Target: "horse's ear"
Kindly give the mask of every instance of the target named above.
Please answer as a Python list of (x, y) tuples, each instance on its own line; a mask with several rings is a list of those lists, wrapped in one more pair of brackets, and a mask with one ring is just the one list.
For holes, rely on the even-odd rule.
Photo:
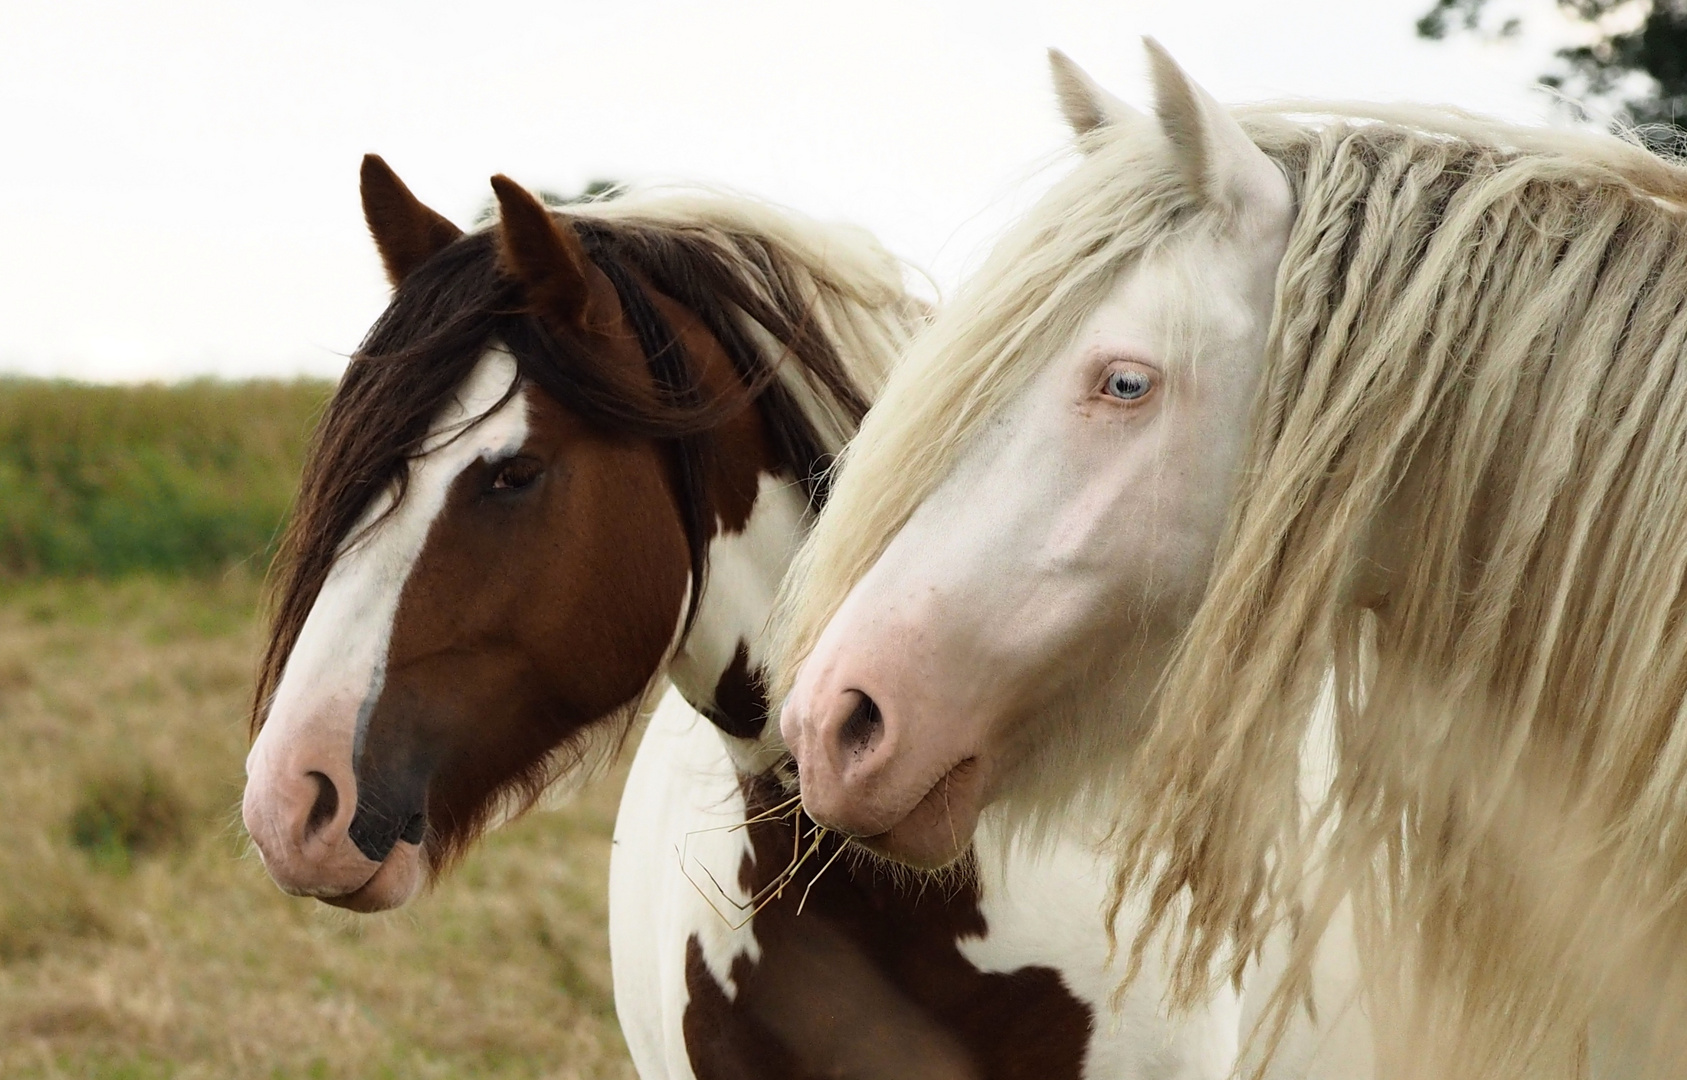
[(523, 286), (532, 312), (556, 325), (580, 330), (607, 330), (618, 323), (619, 311), (612, 284), (587, 255), (575, 230), (565, 221), (554, 216), (534, 195), (502, 173), (490, 178), (500, 209), (498, 232), (500, 258), (504, 270)]
[(378, 250), (389, 281), (396, 288), (413, 271), (435, 253), (462, 235), (462, 230), (418, 200), (380, 156), (368, 153), (363, 159), (360, 172), (360, 192), (365, 219)]
[(1162, 131), (1172, 146), (1179, 168), (1193, 192), (1203, 200), (1239, 207), (1286, 186), (1280, 170), (1248, 137), (1232, 115), (1184, 73), (1163, 47), (1151, 37), (1143, 39), (1150, 59), (1156, 116)]
[(1132, 121), (1142, 116), (1137, 110), (1100, 87), (1091, 77), (1061, 50), (1050, 47), (1048, 55), (1055, 90), (1062, 114), (1075, 135), (1081, 137), (1098, 128)]

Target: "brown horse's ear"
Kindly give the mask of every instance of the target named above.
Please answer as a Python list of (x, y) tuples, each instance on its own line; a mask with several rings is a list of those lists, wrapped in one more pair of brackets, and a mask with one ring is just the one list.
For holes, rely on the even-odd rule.
[(533, 312), (558, 326), (576, 329), (605, 331), (617, 325), (620, 313), (611, 282), (587, 255), (576, 232), (566, 221), (556, 218), (534, 195), (501, 173), (490, 178), (501, 212), (498, 230), (500, 254), (504, 270), (523, 286)]
[(363, 159), (360, 172), (360, 188), (365, 220), (374, 239), (389, 281), (395, 288), (428, 258), (462, 235), (462, 230), (418, 200), (380, 156), (368, 153)]

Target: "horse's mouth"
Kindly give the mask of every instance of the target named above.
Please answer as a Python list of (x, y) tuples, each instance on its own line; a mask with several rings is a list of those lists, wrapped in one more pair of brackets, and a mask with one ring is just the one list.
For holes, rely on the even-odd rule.
[(369, 913), (393, 909), (403, 905), (419, 891), (425, 879), (425, 863), (421, 844), (400, 840), (364, 884), (349, 892), (332, 896), (317, 896), (319, 900), (329, 905), (361, 913)]
[(960, 760), (940, 777), (902, 819), (888, 829), (872, 836), (858, 838), (858, 843), (889, 859), (922, 869), (940, 869), (967, 854), (986, 800), (989, 771), (976, 754)]

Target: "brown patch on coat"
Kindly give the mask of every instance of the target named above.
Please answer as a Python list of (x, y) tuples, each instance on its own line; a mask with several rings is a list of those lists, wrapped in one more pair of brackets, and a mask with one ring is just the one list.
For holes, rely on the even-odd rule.
[(795, 481), (794, 469), (779, 459), (770, 438), (768, 418), (763, 410), (751, 407), (750, 389), (741, 382), (729, 354), (696, 314), (647, 284), (649, 299), (673, 329), (692, 363), (700, 397), (717, 402), (737, 401), (741, 404), (709, 429), (707, 445), (701, 457), (702, 470), (700, 538), (705, 545), (717, 535), (741, 533), (752, 515), (763, 474), (783, 475)]
[(710, 702), (700, 711), (720, 730), (734, 737), (752, 739), (760, 736), (768, 719), (768, 710), (763, 681), (759, 672), (750, 670), (747, 644), (740, 639), (731, 661), (717, 683)]
[[(755, 916), (751, 927), (762, 953), (757, 961), (736, 957), (729, 974), (736, 992), (730, 998), (709, 971), (695, 936), (687, 948), (688, 1001), (683, 1027), (697, 1080), (772, 1080), (776, 1078), (976, 1078), (980, 1080), (1076, 1080), (1081, 1076), (1094, 1021), (1089, 1007), (1071, 994), (1056, 970), (1033, 965), (1006, 973), (981, 972), (960, 954), (958, 941), (987, 934), (975, 883), (923, 888), (888, 878), (872, 862), (858, 862), (845, 852), (816, 883), (815, 875), (838, 848), (830, 836), (782, 893)], [(804, 818), (756, 823), (747, 829), (752, 845), (740, 869), (740, 886), (753, 895), (790, 863), (794, 844), (806, 845), (816, 826)], [(770, 777), (742, 779), (751, 817), (784, 800), (781, 790)]]

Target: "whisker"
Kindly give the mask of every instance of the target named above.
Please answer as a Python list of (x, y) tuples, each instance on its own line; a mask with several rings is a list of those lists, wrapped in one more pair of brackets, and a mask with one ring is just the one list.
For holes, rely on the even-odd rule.
[(795, 864), (801, 844), (802, 824), (802, 820), (799, 814), (794, 826), (793, 835), (792, 864)]
[(955, 829), (951, 805), (949, 799), (949, 787), (951, 774), (946, 774), (943, 779), (943, 800), (945, 817), (951, 837), (952, 849), (959, 849), (960, 845)]

